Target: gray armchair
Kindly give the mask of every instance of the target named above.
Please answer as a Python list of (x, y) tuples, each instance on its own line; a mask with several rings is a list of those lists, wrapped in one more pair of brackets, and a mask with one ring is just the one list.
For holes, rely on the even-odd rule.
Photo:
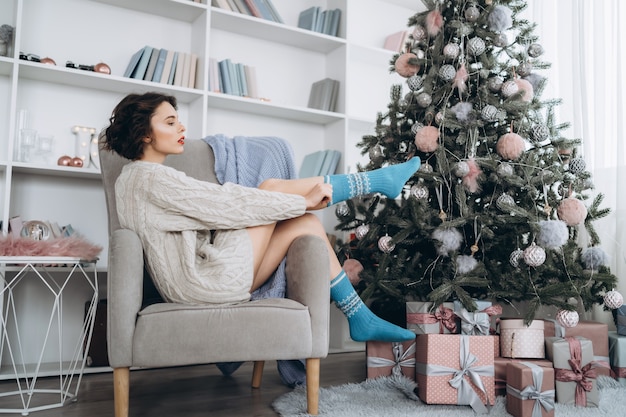
[[(100, 150), (100, 161), (108, 214), (109, 233), (108, 286), (108, 351), (110, 364), (113, 368), (115, 417), (127, 417), (129, 409), (130, 367), (165, 367), (235, 361), (255, 361), (251, 385), (257, 389), (260, 385), (264, 360), (277, 360), (306, 358), (307, 412), (314, 415), (318, 413), (319, 371), (320, 359), (327, 356), (329, 341), (329, 264), (324, 242), (316, 236), (304, 236), (296, 240), (288, 251), (286, 266), (288, 299), (267, 299), (226, 306), (184, 305), (160, 301), (145, 267), (142, 246), (135, 232), (119, 227), (114, 194), (114, 184), (123, 166), (129, 161), (110, 151)], [(214, 157), (211, 148), (201, 140), (187, 140), (184, 154), (168, 157), (167, 164), (201, 180), (217, 182), (213, 170)]]

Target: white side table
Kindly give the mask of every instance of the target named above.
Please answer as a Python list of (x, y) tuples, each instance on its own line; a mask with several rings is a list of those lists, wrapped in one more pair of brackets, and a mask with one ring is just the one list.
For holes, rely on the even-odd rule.
[[(0, 392), (0, 408), (7, 401), (9, 407), (0, 409), (0, 413), (20, 413), (27, 416), (30, 412), (59, 407), (76, 400), (86, 361), (88, 349), (92, 334), (98, 300), (98, 284), (96, 266), (96, 260), (84, 260), (73, 257), (0, 257), (0, 302), (2, 303), (0, 357), (9, 358), (11, 363), (2, 363), (3, 370), (10, 369), (17, 386), (15, 390), (7, 392)], [(41, 285), (49, 295), (52, 306), (48, 317), (42, 317), (38, 327), (45, 329), (45, 336), (41, 351), (35, 363), (24, 363), (24, 348), (22, 335), (34, 331), (19, 321), (19, 310), (24, 311), (15, 297), (16, 288), (31, 280), (38, 280), (37, 285)], [(82, 280), (89, 286), (91, 298), (80, 334), (71, 353), (64, 346), (67, 336), (63, 323), (63, 293), (70, 281)], [(53, 388), (41, 388), (42, 376), (56, 376), (58, 379)], [(55, 361), (44, 360), (49, 350), (54, 352)], [(27, 300), (35, 305), (44, 301), (39, 299)], [(57, 378), (46, 378), (46, 385), (50, 387), (50, 379), (55, 380)]]

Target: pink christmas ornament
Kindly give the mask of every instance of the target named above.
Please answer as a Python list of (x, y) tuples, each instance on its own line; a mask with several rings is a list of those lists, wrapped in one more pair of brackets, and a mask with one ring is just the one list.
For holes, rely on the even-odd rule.
[(482, 171), (474, 159), (475, 158), (471, 158), (466, 161), (469, 168), (469, 172), (463, 177), (462, 182), (466, 189), (472, 193), (477, 192), (480, 188), (478, 183), (478, 179), (482, 173)]
[(410, 53), (404, 53), (399, 56), (396, 60), (394, 66), (395, 66), (395, 70), (399, 75), (403, 77), (408, 78), (416, 74), (419, 70), (419, 65), (410, 63), (409, 61), (417, 58), (416, 54)]
[(556, 317), (556, 321), (563, 327), (568, 328), (574, 327), (578, 324), (579, 320), (579, 316), (578, 312), (574, 311), (564, 310), (566, 309), (561, 309), (557, 311)]
[(364, 269), (362, 264), (358, 260), (350, 258), (345, 261), (343, 265), (343, 268), (350, 282), (354, 285), (358, 284), (361, 280), (359, 275)]
[(437, 36), (443, 25), (443, 17), (438, 9), (436, 9), (429, 12), (426, 17), (426, 28), (429, 35), (433, 37)]
[(534, 90), (532, 84), (528, 81), (524, 79), (519, 78), (514, 81), (518, 87), (518, 91), (522, 92), (521, 100), (525, 102), (532, 102), (534, 95)]
[(459, 90), (459, 94), (463, 94), (467, 88), (466, 82), (469, 78), (464, 62), (457, 71), (453, 79), (453, 86)]
[(618, 291), (612, 290), (606, 293), (603, 298), (604, 298), (604, 303), (607, 308), (612, 309), (616, 309), (620, 308), (623, 304), (624, 300), (622, 295)]
[(579, 200), (573, 197), (569, 197), (562, 200), (559, 205), (557, 209), (557, 214), (560, 220), (564, 221), (568, 226), (573, 226), (581, 224), (586, 219), (587, 215), (587, 209), (583, 203)]
[(436, 127), (432, 126), (425, 126), (416, 133), (414, 142), (418, 150), (428, 153), (429, 152), (434, 152), (438, 148), (439, 144), (439, 131)]
[(523, 138), (519, 135), (515, 133), (508, 133), (501, 136), (498, 141), (496, 145), (496, 151), (503, 159), (512, 160), (517, 160), (525, 149), (525, 142)]

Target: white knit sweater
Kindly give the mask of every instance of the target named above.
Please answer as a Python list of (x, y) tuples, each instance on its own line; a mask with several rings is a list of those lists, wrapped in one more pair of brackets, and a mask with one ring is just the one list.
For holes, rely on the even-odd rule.
[(193, 304), (238, 302), (248, 300), (253, 279), (253, 257), (251, 241), (245, 228), (297, 217), (305, 213), (306, 205), (304, 198), (296, 195), (265, 191), (229, 183), (222, 185), (197, 180), (179, 171), (161, 164), (141, 161), (135, 161), (125, 165), (115, 185), (118, 216), (122, 227), (135, 231), (141, 239), (147, 268), (164, 299), (174, 302)]

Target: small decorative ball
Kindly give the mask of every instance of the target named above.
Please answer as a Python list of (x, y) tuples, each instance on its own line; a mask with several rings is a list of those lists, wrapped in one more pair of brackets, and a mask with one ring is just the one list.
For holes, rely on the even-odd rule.
[(58, 158), (57, 164), (60, 166), (69, 166), (71, 162), (72, 158), (71, 157), (67, 155), (64, 155)]
[(417, 59), (416, 55), (412, 53), (404, 53), (399, 56), (396, 60), (394, 66), (397, 73), (401, 76), (407, 78), (412, 76), (416, 74), (419, 70), (419, 65), (409, 62)]
[(517, 83), (514, 80), (510, 80), (503, 83), (501, 88), (501, 92), (504, 97), (510, 97), (514, 95), (519, 92), (519, 87)]
[(79, 168), (82, 167), (83, 167), (84, 163), (83, 159), (79, 157), (73, 157), (70, 162), (70, 166)]
[(432, 96), (427, 93), (423, 92), (418, 95), (416, 99), (417, 103), (420, 107), (425, 108), (429, 106), (432, 102)]
[(486, 105), (481, 111), (481, 116), (483, 120), (489, 122), (493, 122), (498, 120), (498, 110), (495, 106), (491, 105)]
[(496, 77), (490, 77), (487, 81), (487, 86), (490, 91), (495, 93), (500, 91), (502, 87), (503, 83), (503, 79), (500, 77), (494, 76)]
[(423, 77), (418, 75), (412, 75), (414, 76), (410, 76), (407, 80), (407, 84), (410, 90), (412, 91), (416, 91), (420, 89), (423, 85)]
[(584, 159), (579, 157), (572, 159), (570, 163), (569, 164), (569, 171), (574, 174), (578, 174), (584, 171), (586, 167), (586, 163)]
[(444, 114), (441, 112), (437, 112), (437, 114), (435, 116), (435, 122), (440, 125), (443, 121), (444, 119)]
[(383, 157), (383, 153), (382, 149), (380, 145), (377, 144), (375, 145), (369, 149), (368, 154), (371, 161), (376, 161)]
[(522, 154), (525, 149), (525, 142), (523, 138), (519, 135), (515, 133), (508, 133), (501, 136), (498, 141), (496, 145), (496, 152), (504, 159), (513, 160), (517, 160)]
[(509, 261), (512, 266), (518, 269), (520, 261), (524, 259), (523, 258), (524, 251), (518, 248), (511, 253), (509, 257)]
[(533, 65), (530, 62), (526, 61), (527, 62), (523, 62), (517, 67), (516, 71), (519, 76), (524, 77), (530, 75), (533, 69)]
[(453, 171), (456, 176), (460, 178), (465, 177), (470, 172), (470, 168), (469, 164), (465, 161), (460, 161), (454, 165)]
[(534, 90), (532, 84), (528, 81), (524, 79), (518, 78), (515, 81), (516, 85), (517, 83), (518, 91), (522, 91), (521, 100), (525, 102), (532, 102), (534, 95)]
[(445, 64), (440, 67), (438, 74), (439, 72), (439, 77), (445, 81), (450, 81), (454, 78), (456, 74), (456, 70), (453, 65), (447, 64)]
[(436, 127), (432, 126), (425, 126), (416, 133), (415, 137), (414, 142), (418, 150), (425, 153), (434, 152), (438, 148), (439, 144), (439, 131)]
[(100, 73), (107, 74), (111, 74), (111, 68), (105, 63), (101, 62), (94, 65), (94, 71)]
[(413, 33), (413, 38), (417, 41), (422, 41), (426, 39), (427, 38), (427, 34), (426, 30), (423, 26), (419, 25), (414, 28)]
[(485, 50), (485, 44), (484, 40), (478, 37), (473, 37), (475, 38), (470, 39), (468, 43), (468, 52), (472, 55), (477, 56), (482, 54)]
[(411, 127), (411, 132), (415, 135), (420, 130), (424, 127), (424, 124), (423, 124), (419, 122), (415, 122)]
[(574, 327), (578, 324), (579, 320), (579, 316), (578, 312), (563, 309), (559, 309), (556, 314), (556, 320), (562, 327), (569, 328)]
[(539, 142), (541, 142), (547, 139), (550, 135), (550, 131), (547, 125), (543, 124), (540, 124), (533, 126), (531, 131), (531, 135), (534, 141)]
[(456, 43), (449, 43), (443, 47), (443, 54), (445, 58), (452, 60), (457, 58), (460, 52), (460, 46)]
[(412, 49), (411, 52), (415, 54), (419, 59), (423, 59), (425, 57), (425, 53), (422, 49), (416, 48), (414, 49)]
[(363, 225), (358, 226), (355, 231), (355, 235), (357, 239), (361, 240), (366, 236), (370, 229), (369, 225), (365, 224), (361, 224)]
[(562, 200), (559, 204), (557, 211), (558, 218), (565, 222), (569, 226), (573, 226), (583, 223), (587, 216), (587, 209), (581, 200), (579, 200), (573, 197), (569, 197)]
[(433, 171), (433, 167), (428, 162), (422, 163), (418, 171), (425, 173), (432, 173)]
[(623, 304), (624, 300), (622, 294), (614, 290), (612, 290), (607, 292), (604, 296), (604, 303), (607, 308), (612, 309), (616, 309), (620, 308)]
[(505, 212), (508, 212), (513, 206), (514, 208), (516, 204), (513, 198), (513, 197), (508, 194), (505, 193), (500, 195), (496, 201), (496, 206), (501, 210)]
[(410, 189), (410, 194), (415, 198), (419, 200), (423, 200), (428, 199), (429, 195), (429, 191), (427, 187), (422, 184), (414, 184)]
[(475, 22), (480, 16), (480, 11), (474, 4), (466, 9), (464, 15), (467, 21), (471, 22)]
[(52, 65), (56, 65), (56, 63), (53, 59), (48, 57), (45, 57), (40, 60), (40, 63), (45, 64)]
[(504, 33), (498, 33), (493, 40), (493, 44), (498, 47), (502, 48), (506, 47), (509, 43), (507, 35)]
[(501, 162), (496, 169), (497, 174), (501, 177), (508, 177), (514, 174), (514, 169), (512, 165), (506, 162)]
[(335, 214), (339, 217), (344, 217), (350, 214), (350, 210), (348, 206), (345, 202), (343, 202), (339, 204), (338, 203), (335, 209)]
[(389, 253), (393, 251), (395, 248), (395, 244), (393, 244), (391, 236), (385, 235), (378, 240), (378, 246), (381, 251), (385, 253)]
[(533, 243), (524, 250), (523, 257), (525, 263), (529, 266), (533, 267), (537, 267), (541, 265), (545, 262), (546, 258), (546, 254), (544, 249), (534, 243)]
[(537, 43), (534, 43), (530, 45), (529, 46), (527, 50), (529, 56), (533, 58), (539, 57), (539, 56), (543, 54), (544, 51), (543, 46)]

